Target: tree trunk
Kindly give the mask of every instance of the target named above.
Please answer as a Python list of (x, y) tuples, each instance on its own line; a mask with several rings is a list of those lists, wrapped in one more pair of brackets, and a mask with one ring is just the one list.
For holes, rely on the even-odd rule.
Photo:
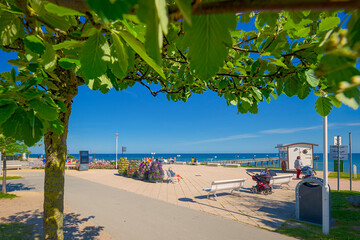
[(65, 103), (68, 111), (59, 113), (59, 118), (63, 124), (64, 128), (64, 132), (60, 135), (48, 130), (44, 137), (46, 158), (45, 169), (44, 196), (43, 234), (43, 239), (63, 239), (63, 221), (64, 199), (64, 186), (65, 164), (67, 152), (67, 143), (66, 145), (68, 130), (68, 124), (71, 111), (71, 104), (72, 98), (76, 96), (77, 92), (77, 87), (72, 86), (67, 89), (65, 93), (63, 91), (61, 94), (65, 100)]
[(2, 191), (5, 195), (7, 193), (6, 188), (6, 174), (7, 176), (6, 167), (6, 155), (4, 150), (3, 155), (3, 174), (2, 187)]

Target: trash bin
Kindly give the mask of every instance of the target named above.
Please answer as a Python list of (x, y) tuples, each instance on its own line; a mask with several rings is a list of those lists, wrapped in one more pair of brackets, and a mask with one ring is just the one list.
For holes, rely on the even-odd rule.
[[(296, 187), (296, 216), (298, 220), (303, 221), (309, 222), (317, 224), (322, 224), (323, 212), (323, 195), (325, 186), (323, 182), (323, 179), (315, 177), (308, 177), (299, 182)], [(330, 215), (330, 206), (329, 209), (329, 222), (331, 218)], [(329, 187), (329, 201), (330, 199), (330, 185)]]

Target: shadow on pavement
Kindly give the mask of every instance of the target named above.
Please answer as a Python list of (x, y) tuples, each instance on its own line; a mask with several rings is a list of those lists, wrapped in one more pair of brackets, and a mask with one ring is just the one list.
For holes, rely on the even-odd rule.
[[(294, 215), (295, 211), (295, 203), (293, 202), (280, 201), (268, 198), (264, 196), (255, 194), (250, 196), (246, 195), (234, 196), (239, 193), (235, 191), (233, 196), (229, 193), (221, 193), (217, 194), (218, 198), (221, 198), (221, 196), (239, 198), (239, 201), (235, 201), (233, 204), (236, 208), (239, 204), (239, 208), (244, 207), (247, 209), (252, 209), (252, 214), (250, 215), (246, 213), (239, 210), (237, 211), (229, 210), (225, 208), (212, 205), (211, 201), (215, 201), (212, 196), (207, 203), (202, 201), (207, 199), (207, 195), (197, 196), (194, 199), (190, 198), (180, 198), (177, 200), (184, 202), (194, 203), (213, 208), (218, 210), (227, 212), (236, 215), (242, 215), (252, 219), (255, 221), (260, 222), (272, 228), (276, 228), (280, 227), (283, 223)], [(239, 192), (247, 193), (251, 193), (250, 188), (248, 189), (243, 189)], [(266, 215), (266, 218), (262, 217)], [(254, 202), (256, 203), (254, 207)]]
[[(81, 225), (87, 222), (95, 216), (90, 216), (86, 218), (82, 218), (79, 214), (73, 213), (69, 213), (64, 215), (64, 239), (83, 239), (88, 240), (97, 239), (101, 231), (105, 228), (102, 226), (87, 226), (83, 227)], [(33, 225), (33, 238), (31, 239), (38, 238), (42, 239), (42, 231), (43, 225), (42, 212), (38, 210), (33, 211), (25, 211), (19, 212), (11, 216), (0, 218), (0, 221), (7, 222), (13, 222), (17, 223), (22, 222), (29, 225)]]
[[(21, 183), (15, 183), (17, 184), (12, 183), (8, 183), (7, 182), (6, 187), (7, 192), (20, 191), (28, 191), (36, 188), (33, 187), (31, 186), (26, 186), (25, 184)], [(2, 190), (2, 184), (0, 187), (0, 190)]]

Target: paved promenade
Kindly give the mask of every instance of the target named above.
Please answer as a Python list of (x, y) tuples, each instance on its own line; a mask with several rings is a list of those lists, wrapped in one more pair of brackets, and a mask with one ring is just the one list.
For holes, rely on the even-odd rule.
[[(65, 217), (65, 225), (72, 226), (67, 220), (73, 223), (84, 222), (90, 219), (94, 226), (82, 228), (72, 227), (66, 229), (66, 233), (81, 235), (77, 231), (87, 236), (86, 239), (110, 239), (109, 236), (115, 239), (182, 239), (264, 239), (292, 239), (288, 237), (243, 223), (222, 215), (210, 214), (204, 209), (217, 209), (219, 213), (224, 210), (215, 208), (210, 205), (206, 206), (199, 203), (194, 203), (188, 199), (178, 199), (174, 196), (168, 198), (180, 204), (157, 199), (153, 196), (161, 196), (160, 192), (161, 188), (167, 196), (176, 194), (175, 188), (181, 187), (185, 180), (178, 184), (152, 184), (118, 176), (111, 170), (96, 170), (87, 172), (67, 171), (65, 191), (65, 207), (74, 212)], [(11, 171), (11, 175), (22, 175), (25, 179), (11, 180), (11, 190), (20, 190), (22, 197), (28, 197), (25, 192), (41, 195), (41, 191), (43, 187), (43, 171), (35, 170)], [(36, 211), (21, 211), (25, 206), (20, 206), (16, 214), (4, 217), (8, 220), (24, 218), (33, 219), (28, 223), (41, 223), (41, 202)], [(134, 193), (118, 187), (109, 186), (111, 183), (133, 181), (133, 186), (140, 184), (148, 195)], [(97, 183), (90, 176), (106, 177), (101, 182)], [(233, 197), (239, 200), (238, 196), (220, 194), (219, 199), (225, 197)], [(192, 204), (204, 207), (196, 210), (190, 208)], [(206, 200), (217, 204), (218, 201)], [(103, 230), (107, 234), (98, 234)], [(152, 191), (153, 186), (159, 191)]]
[[(105, 232), (115, 239), (165, 239), (169, 238), (182, 239), (240, 239), (244, 238), (261, 239), (265, 237), (269, 239), (286, 239), (287, 237), (264, 229), (274, 230), (289, 218), (294, 217), (295, 208), (295, 193), (294, 189), (299, 180), (294, 179), (290, 185), (290, 189), (275, 188), (273, 194), (267, 196), (251, 193), (249, 189), (256, 183), (246, 174), (246, 170), (253, 171), (260, 171), (256, 169), (179, 165), (171, 165), (174, 171), (184, 178), (178, 183), (174, 184), (160, 183), (150, 183), (130, 178), (119, 176), (115, 170), (98, 170), (80, 171), (66, 170), (65, 204), (66, 208), (79, 215), (75, 221), (69, 217), (65, 220), (75, 223), (82, 222), (93, 225), (90, 231), (86, 232), (87, 227), (80, 233), (94, 237), (86, 239), (111, 239), (102, 233)], [(8, 191), (35, 192), (42, 195), (43, 187), (43, 170), (21, 170), (8, 172), (12, 175), (22, 175), (25, 179), (9, 180)], [(220, 192), (216, 201), (206, 198), (206, 192), (202, 191), (203, 188), (210, 187), (211, 181), (240, 178), (247, 177), (244, 189), (238, 194), (231, 195), (228, 191)], [(341, 190), (348, 190), (349, 181), (341, 179)], [(353, 182), (353, 190), (360, 191), (360, 181)], [(329, 179), (332, 189), (336, 189), (336, 179)], [(78, 228), (73, 228), (72, 233), (79, 232)], [(37, 213), (42, 211), (40, 206)], [(169, 164), (163, 167), (168, 168)], [(83, 220), (79, 219), (81, 215)]]

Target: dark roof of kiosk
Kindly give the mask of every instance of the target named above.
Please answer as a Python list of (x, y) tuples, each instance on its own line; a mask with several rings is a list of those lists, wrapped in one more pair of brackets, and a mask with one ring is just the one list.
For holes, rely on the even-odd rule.
[(278, 148), (283, 147), (288, 147), (296, 145), (307, 145), (318, 146), (318, 144), (309, 143), (301, 142), (299, 143), (295, 143), (289, 144), (279, 145), (274, 148)]

